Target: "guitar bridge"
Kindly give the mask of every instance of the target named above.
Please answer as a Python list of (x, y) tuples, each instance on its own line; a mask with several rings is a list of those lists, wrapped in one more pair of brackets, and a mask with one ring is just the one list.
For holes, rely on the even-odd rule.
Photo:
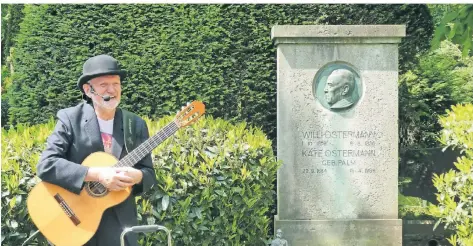
[(59, 204), (65, 213), (77, 227), (81, 222), (80, 221), (69, 206), (59, 194), (56, 194), (54, 197), (55, 199)]

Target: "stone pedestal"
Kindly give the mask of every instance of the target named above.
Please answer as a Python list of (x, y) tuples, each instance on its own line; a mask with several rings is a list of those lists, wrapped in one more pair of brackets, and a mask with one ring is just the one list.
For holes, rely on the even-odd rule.
[(398, 44), (405, 35), (405, 27), (397, 25), (353, 26), (273, 26), (272, 37), (277, 48), (277, 144), (278, 158), (283, 164), (278, 171), (278, 214), (275, 219), (275, 230), (282, 229), (283, 237), (290, 246), (323, 245), (401, 245), (402, 223), (398, 216)]
[(402, 221), (397, 219), (376, 219), (336, 220), (283, 220), (275, 219), (275, 227), (283, 231), (283, 238), (289, 242), (289, 245), (306, 246), (343, 246), (358, 245), (369, 246), (392, 245), (402, 245)]

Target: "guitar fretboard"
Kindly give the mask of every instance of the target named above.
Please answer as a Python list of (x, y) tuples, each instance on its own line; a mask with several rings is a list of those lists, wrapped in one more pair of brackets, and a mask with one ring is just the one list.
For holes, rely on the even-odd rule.
[(138, 162), (148, 154), (161, 143), (169, 137), (173, 135), (180, 127), (173, 121), (167, 125), (157, 133), (153, 136), (141, 144), (131, 152), (114, 165), (117, 167), (123, 167), (127, 166), (130, 167), (134, 165)]

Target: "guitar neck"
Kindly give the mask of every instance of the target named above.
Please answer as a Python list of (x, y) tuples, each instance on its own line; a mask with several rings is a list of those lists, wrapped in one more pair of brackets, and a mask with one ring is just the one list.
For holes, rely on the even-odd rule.
[(133, 166), (148, 154), (154, 149), (161, 143), (169, 137), (173, 135), (179, 128), (175, 121), (173, 121), (167, 125), (157, 133), (153, 136), (141, 144), (131, 152), (119, 161), (115, 166), (118, 167), (125, 167), (125, 166), (129, 167)]

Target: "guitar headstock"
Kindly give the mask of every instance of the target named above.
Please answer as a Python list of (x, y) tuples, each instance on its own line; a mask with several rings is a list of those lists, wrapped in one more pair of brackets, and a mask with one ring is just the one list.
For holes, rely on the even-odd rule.
[(202, 102), (198, 101), (193, 101), (193, 102), (184, 107), (180, 112), (178, 112), (174, 120), (179, 127), (184, 127), (189, 125), (193, 123), (205, 113), (205, 106)]

